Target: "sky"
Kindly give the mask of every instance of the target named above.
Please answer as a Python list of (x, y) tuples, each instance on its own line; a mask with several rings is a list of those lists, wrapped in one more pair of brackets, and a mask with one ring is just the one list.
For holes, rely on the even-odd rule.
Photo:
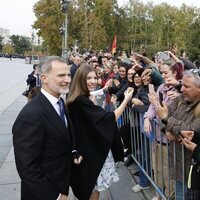
[[(30, 37), (32, 32), (32, 28), (31, 26), (36, 19), (33, 12), (33, 5), (39, 0), (0, 0), (0, 28), (10, 29), (10, 34), (29, 36)], [(171, 5), (180, 6), (183, 2), (187, 5), (192, 5), (198, 7), (200, 7), (200, 1), (198, 0), (152, 0), (155, 4), (162, 3), (160, 2), (165, 2)], [(123, 5), (123, 2), (127, 2), (129, 0), (117, 0), (119, 1), (119, 5)], [(140, 0), (145, 3), (149, 1), (147, 0)]]

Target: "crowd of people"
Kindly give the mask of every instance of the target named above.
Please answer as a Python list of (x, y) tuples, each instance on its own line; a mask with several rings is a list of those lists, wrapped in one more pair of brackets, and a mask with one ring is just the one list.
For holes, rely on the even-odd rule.
[[(13, 140), (16, 163), (18, 172), (22, 180), (22, 199), (41, 200), (45, 199), (54, 200), (68, 200), (68, 190), (71, 185), (74, 195), (81, 200), (98, 200), (100, 191), (109, 188), (112, 183), (120, 180), (116, 169), (115, 162), (121, 161), (128, 165), (134, 162), (132, 155), (136, 154), (145, 161), (145, 170), (149, 173), (153, 172), (153, 180), (166, 198), (171, 199), (182, 200), (184, 196), (188, 199), (200, 199), (200, 189), (199, 185), (200, 175), (200, 142), (199, 138), (200, 128), (200, 71), (197, 64), (188, 60), (184, 51), (181, 56), (177, 56), (177, 48), (170, 51), (158, 53), (153, 60), (148, 58), (145, 54), (134, 53), (128, 58), (125, 53), (116, 58), (109, 52), (103, 52), (80, 55), (71, 55), (67, 62), (61, 58), (51, 56), (43, 59), (38, 65), (34, 65), (34, 70), (26, 81), (29, 86), (29, 103), (22, 109), (13, 126)], [(131, 189), (136, 192), (149, 188), (150, 183), (148, 178), (140, 168), (138, 173), (140, 182)], [(128, 106), (130, 111), (142, 114), (143, 119), (134, 119), (130, 118), (126, 124), (121, 124), (121, 115)], [(140, 125), (141, 135), (137, 136), (143, 145), (137, 144), (131, 136), (130, 127), (134, 127), (136, 123)], [(184, 172), (180, 169), (182, 165), (182, 150), (184, 144), (184, 159), (185, 167)], [(147, 149), (134, 152), (131, 144)], [(155, 193), (153, 200), (158, 200), (162, 199), (159, 193)], [(155, 118), (158, 123), (154, 131), (152, 125)], [(175, 143), (175, 156), (172, 144)], [(147, 138), (142, 137), (143, 132)], [(173, 174), (174, 173), (169, 180), (169, 174)], [(32, 82), (28, 83), (31, 78)]]

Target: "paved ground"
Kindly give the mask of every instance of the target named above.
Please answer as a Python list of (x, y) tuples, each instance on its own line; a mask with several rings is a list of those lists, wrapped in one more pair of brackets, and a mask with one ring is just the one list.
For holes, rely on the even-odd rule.
[[(14, 160), (12, 144), (12, 136), (11, 131), (12, 125), (16, 117), (21, 109), (26, 103), (26, 98), (20, 94), (26, 89), (25, 79), (26, 81), (27, 76), (32, 70), (32, 65), (25, 64), (24, 60), (14, 59), (11, 61), (8, 59), (0, 58), (0, 71), (1, 75), (0, 82), (0, 200), (20, 200), (20, 179), (17, 173)], [(138, 193), (136, 194), (132, 192), (131, 188), (135, 185), (135, 181), (129, 170), (123, 166), (124, 165), (120, 163), (118, 167), (121, 181), (117, 183), (112, 185), (110, 189), (106, 191), (101, 193), (100, 200), (132, 200), (137, 199), (141, 200), (146, 199), (144, 193)], [(71, 200), (74, 199), (72, 194), (71, 196), (70, 194)], [(130, 168), (134, 171), (134, 167)]]

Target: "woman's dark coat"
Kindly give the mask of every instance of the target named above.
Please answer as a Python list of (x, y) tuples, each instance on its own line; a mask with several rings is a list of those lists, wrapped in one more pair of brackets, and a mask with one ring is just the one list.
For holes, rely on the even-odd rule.
[(85, 96), (80, 96), (75, 99), (75, 101), (69, 105), (68, 109), (74, 128), (76, 136), (77, 149), (83, 157), (82, 163), (78, 166), (74, 165), (72, 169), (71, 180), (71, 186), (74, 193), (76, 197), (80, 200), (88, 200), (95, 186), (97, 179), (102, 168), (109, 151), (111, 149), (115, 161), (123, 161), (123, 150), (121, 141), (115, 120), (115, 116), (114, 112), (107, 112), (103, 109), (101, 107), (97, 106)]

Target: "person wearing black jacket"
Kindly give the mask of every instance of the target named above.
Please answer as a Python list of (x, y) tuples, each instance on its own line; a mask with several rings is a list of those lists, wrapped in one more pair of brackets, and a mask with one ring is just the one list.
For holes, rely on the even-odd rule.
[[(42, 83), (42, 87), (41, 92), (28, 103), (25, 106), (19, 114), (15, 121), (12, 129), (13, 135), (13, 142), (15, 159), (18, 173), (21, 179), (21, 200), (68, 200), (68, 193), (72, 160), (75, 150), (75, 139), (73, 133), (73, 128), (70, 122), (69, 116), (64, 109), (61, 109), (61, 102), (64, 101), (60, 98), (60, 94), (68, 92), (70, 81), (71, 83), (70, 72), (70, 68), (61, 57), (48, 57), (40, 62), (40, 72)], [(77, 159), (73, 160), (78, 164)]]
[(31, 74), (29, 74), (27, 79), (26, 82), (29, 87), (28, 90), (29, 91), (33, 90), (31, 89), (33, 88), (40, 85), (39, 82), (40, 81), (36, 79), (39, 79), (38, 68), (38, 64), (34, 64), (33, 67), (33, 72), (32, 70)]
[(116, 121), (121, 115), (132, 96), (132, 89), (128, 88), (125, 94), (124, 100), (118, 108), (113, 112), (108, 112), (101, 107), (96, 105), (94, 100), (89, 94), (96, 89), (97, 83), (97, 75), (95, 70), (91, 65), (83, 64), (77, 71), (69, 92), (66, 105), (75, 131), (76, 139), (78, 150), (83, 157), (83, 160), (79, 166), (73, 166), (71, 176), (71, 185), (74, 195), (81, 200), (99, 200), (99, 192), (110, 187), (111, 184), (119, 180), (114, 161), (123, 161), (123, 150), (120, 136), (119, 135)]

